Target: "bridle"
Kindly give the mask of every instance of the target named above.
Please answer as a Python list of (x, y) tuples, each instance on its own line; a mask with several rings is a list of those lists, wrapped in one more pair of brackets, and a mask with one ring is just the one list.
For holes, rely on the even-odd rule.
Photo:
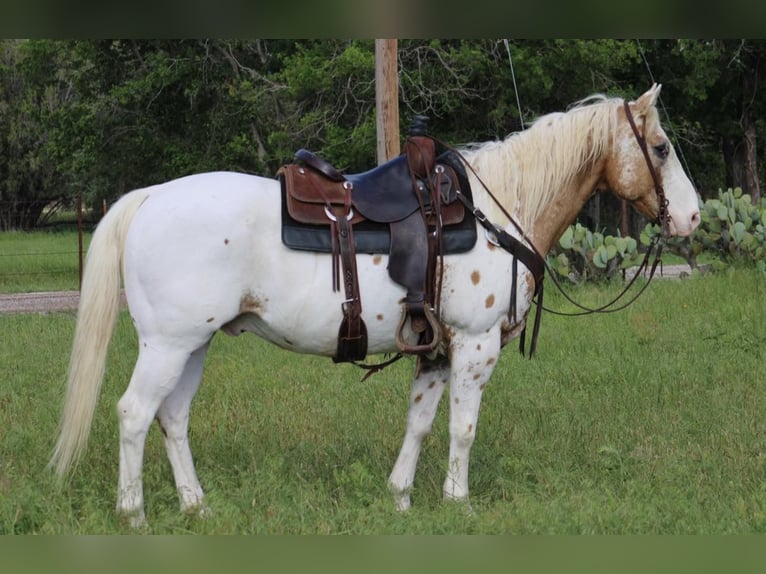
[[(579, 316), (591, 314), (616, 312), (624, 309), (633, 303), (647, 288), (654, 276), (657, 267), (662, 265), (661, 256), (663, 245), (663, 238), (668, 235), (669, 215), (667, 210), (668, 202), (662, 184), (651, 160), (645, 137), (639, 132), (627, 101), (624, 101), (625, 114), (644, 157), (653, 181), (659, 204), (658, 219), (662, 232), (654, 238), (636, 272), (626, 286), (611, 302), (596, 308), (590, 308), (576, 302), (565, 292), (545, 258), (526, 234), (520, 225), (498, 200), (460, 151), (452, 146), (433, 138), (443, 148), (452, 151), (471, 172), (503, 214), (515, 228), (523, 241), (512, 236), (497, 224), (491, 222), (481, 210), (473, 205), (466, 196), (457, 190), (457, 197), (473, 215), (479, 224), (485, 228), (488, 240), (513, 255), (511, 297), (508, 316), (514, 321), (516, 313), (516, 282), (518, 261), (525, 265), (531, 273), (535, 283), (533, 299), (538, 307), (535, 316), (529, 352), (529, 358), (534, 355), (543, 310), (559, 316)], [(546, 269), (554, 284), (566, 299), (580, 310), (573, 312), (562, 312), (551, 309), (543, 305), (543, 282)], [(649, 261), (654, 251), (654, 257), (647, 281), (632, 298), (618, 306), (616, 305), (629, 291), (637, 279), (649, 266)], [(369, 371), (363, 380), (402, 357), (401, 352), (389, 360), (377, 365), (354, 364)], [(525, 352), (525, 328), (520, 335), (519, 348), (523, 355)]]
[[(655, 237), (647, 250), (642, 262), (629, 282), (623, 289), (611, 302), (596, 308), (588, 308), (574, 301), (563, 289), (556, 279), (555, 275), (546, 262), (546, 268), (551, 279), (566, 299), (580, 310), (575, 312), (561, 312), (543, 306), (544, 310), (553, 314), (563, 316), (579, 316), (598, 313), (610, 313), (623, 310), (635, 301), (645, 290), (653, 278), (657, 267), (662, 265), (661, 255), (664, 244), (663, 239), (669, 236), (669, 222), (670, 218), (667, 209), (669, 203), (665, 195), (664, 189), (650, 157), (645, 136), (641, 134), (637, 127), (628, 102), (624, 101), (624, 107), (625, 115), (642, 152), (652, 179), (658, 199), (658, 220), (662, 234)], [(616, 306), (631, 288), (639, 276), (643, 274), (648, 267), (649, 275), (647, 281), (632, 298), (620, 305)], [(654, 251), (654, 260), (649, 269), (649, 260)]]
[[(546, 260), (523, 230), (520, 225), (507, 211), (492, 193), (465, 158), (456, 149), (446, 146), (457, 153), (504, 215), (520, 234), (526, 245), (511, 236), (498, 225), (490, 222), (482, 212), (467, 201), (461, 193), (457, 196), (470, 209), (478, 221), (493, 237), (494, 243), (514, 255), (512, 270), (513, 278), (509, 315), (515, 315), (515, 295), (516, 263), (519, 258), (531, 272), (535, 280), (535, 296), (538, 308), (536, 313), (529, 356), (533, 355), (539, 330), (541, 314), (543, 310), (560, 316), (579, 316), (591, 314), (616, 312), (624, 309), (633, 303), (645, 290), (653, 278), (657, 267), (662, 265), (661, 257), (664, 237), (668, 236), (669, 222), (670, 217), (667, 210), (668, 202), (660, 179), (651, 160), (645, 137), (638, 130), (628, 102), (624, 101), (624, 108), (626, 117), (644, 157), (652, 179), (658, 199), (658, 220), (662, 233), (654, 238), (636, 272), (626, 286), (610, 303), (594, 308), (589, 308), (575, 301), (565, 292)], [(541, 269), (547, 270), (549, 276), (557, 288), (567, 300), (580, 310), (573, 312), (562, 312), (551, 309), (543, 305), (543, 273)], [(647, 281), (635, 295), (626, 302), (617, 305), (648, 267), (649, 275)], [(523, 332), (520, 341), (520, 351), (524, 354), (524, 336)], [(654, 251), (654, 260), (649, 268), (649, 261)]]
[(667, 209), (669, 203), (665, 195), (664, 188), (655, 169), (650, 157), (645, 136), (640, 133), (637, 127), (631, 111), (629, 103), (625, 100), (624, 105), (624, 109), (627, 119), (645, 159), (648, 169), (653, 181), (659, 204), (658, 219), (663, 236), (668, 236), (669, 215)]

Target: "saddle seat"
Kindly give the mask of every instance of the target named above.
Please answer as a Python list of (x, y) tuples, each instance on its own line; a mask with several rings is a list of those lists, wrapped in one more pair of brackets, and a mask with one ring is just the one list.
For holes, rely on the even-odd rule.
[[(287, 210), (295, 220), (306, 224), (327, 225), (331, 222), (324, 207), (335, 206), (329, 211), (335, 215), (337, 207), (346, 205), (348, 190), (354, 213), (351, 222), (355, 224), (367, 220), (378, 223), (391, 223), (402, 220), (423, 206), (427, 216), (434, 216), (428, 187), (436, 182), (413, 181), (406, 155), (401, 155), (375, 168), (361, 173), (345, 175), (310, 151), (301, 148), (294, 156), (301, 163), (284, 166), (279, 171), (284, 176), (287, 192)], [(460, 184), (458, 175), (450, 164), (436, 164), (441, 166), (445, 175), (439, 178), (440, 203), (443, 207), (442, 220), (443, 226), (461, 222), (465, 215), (463, 205), (455, 201)]]

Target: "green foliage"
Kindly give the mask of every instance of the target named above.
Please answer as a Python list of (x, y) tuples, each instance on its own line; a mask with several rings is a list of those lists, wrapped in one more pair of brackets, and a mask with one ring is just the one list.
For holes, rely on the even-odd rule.
[(578, 284), (587, 281), (599, 281), (611, 279), (621, 275), (620, 271), (639, 264), (642, 256), (638, 251), (636, 240), (631, 237), (616, 237), (596, 232), (592, 232), (578, 223), (567, 228), (557, 244), (548, 255), (548, 262), (552, 270), (558, 275)]
[(376, 156), (375, 137), (375, 65), (374, 42), (367, 40), (298, 41), (294, 52), (280, 59), (281, 69), (273, 79), (286, 87), (285, 93), (290, 96), (283, 105), (284, 121), (269, 134), (269, 143), (274, 146), (273, 154), (285, 162), (291, 160), (295, 150), (301, 147), (312, 149), (342, 170), (361, 171), (374, 165)]
[[(719, 190), (718, 197), (700, 202), (701, 224), (689, 238), (665, 238), (664, 243), (665, 253), (673, 253), (686, 261), (692, 269), (698, 268), (697, 258), (702, 254), (713, 270), (721, 270), (736, 262), (754, 266), (766, 275), (766, 197), (754, 206), (749, 195), (743, 193), (741, 187), (725, 191)], [(635, 239), (609, 236), (590, 231), (578, 223), (567, 228), (557, 244), (548, 255), (548, 262), (552, 270), (558, 275), (576, 283), (607, 280), (620, 276), (620, 271), (640, 264), (642, 256)], [(639, 240), (641, 246), (647, 248), (660, 234), (659, 224), (650, 223), (642, 230)]]
[[(758, 204), (754, 205), (750, 196), (743, 193), (741, 188), (729, 189), (725, 191), (719, 190), (717, 198), (712, 198), (700, 203), (701, 224), (690, 238), (673, 238), (666, 240), (667, 248), (685, 258), (691, 267), (696, 267), (696, 257), (703, 252), (711, 258), (713, 268), (719, 270), (735, 262), (742, 262), (755, 265), (761, 272), (766, 272), (766, 198), (762, 198)], [(649, 223), (641, 233), (641, 244), (648, 245), (659, 232), (659, 225)]]
[[(112, 201), (127, 191), (199, 171), (230, 170), (271, 175), (301, 147), (312, 149), (342, 169), (361, 172), (376, 163), (374, 41), (365, 39), (265, 40), (188, 39), (178, 40), (29, 40), (0, 40), (0, 229), (31, 228), (82, 192), (90, 206)], [(662, 110), (673, 110), (673, 118), (662, 118), (672, 138), (694, 142), (697, 147), (683, 158), (706, 198), (721, 185), (726, 175), (764, 171), (742, 156), (743, 108), (759, 148), (763, 149), (759, 120), (766, 112), (754, 78), (763, 76), (766, 42), (759, 40), (678, 40), (554, 39), (505, 41), (496, 39), (400, 40), (399, 46), (400, 128), (403, 135), (415, 113), (429, 116), (431, 133), (453, 144), (501, 138), (526, 126), (541, 114), (561, 109), (594, 92), (633, 98), (648, 87), (647, 66), (663, 70)]]

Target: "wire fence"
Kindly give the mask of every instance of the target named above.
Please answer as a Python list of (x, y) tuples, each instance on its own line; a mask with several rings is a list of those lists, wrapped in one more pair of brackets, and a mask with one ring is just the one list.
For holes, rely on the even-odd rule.
[(31, 259), (39, 258), (41, 262), (49, 260), (50, 257), (61, 258), (70, 258), (79, 264), (79, 254), (77, 249), (67, 251), (48, 251), (34, 252), (12, 253), (0, 253), (0, 278), (4, 278), (18, 276), (39, 276), (62, 275), (71, 275), (73, 271), (70, 266), (59, 268), (34, 270), (30, 269), (8, 270), (14, 268), (14, 258), (25, 261), (25, 263)]
[[(78, 290), (81, 284), (85, 246), (89, 234), (95, 226), (96, 221), (107, 208), (85, 211), (81, 196), (79, 196), (68, 207), (59, 202), (43, 208), (57, 211), (52, 214), (47, 212), (37, 221), (45, 221), (44, 225), (35, 226), (35, 231), (48, 231), (52, 233), (27, 233), (8, 229), (0, 233), (0, 293), (48, 290)], [(0, 201), (0, 215), (5, 221), (9, 221), (18, 214), (33, 209), (39, 209), (39, 203), (15, 201)]]
[(37, 291), (79, 290), (81, 279), (81, 256), (75, 235), (73, 248), (66, 250), (60, 249), (45, 251), (29, 251), (25, 250), (13, 251), (13, 246), (7, 247), (4, 242), (0, 242), (0, 293), (16, 293)]

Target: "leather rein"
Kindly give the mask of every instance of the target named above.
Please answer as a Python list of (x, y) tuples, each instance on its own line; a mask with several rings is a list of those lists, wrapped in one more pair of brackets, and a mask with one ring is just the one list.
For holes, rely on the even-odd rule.
[[(610, 313), (620, 311), (626, 308), (636, 300), (646, 289), (654, 276), (657, 267), (662, 265), (661, 255), (663, 247), (662, 238), (668, 235), (668, 228), (669, 216), (667, 210), (668, 202), (662, 184), (651, 160), (645, 137), (638, 129), (627, 101), (624, 101), (624, 109), (627, 119), (643, 155), (653, 181), (659, 204), (658, 216), (661, 232), (652, 242), (636, 272), (626, 286), (611, 302), (596, 308), (588, 308), (571, 299), (562, 288), (546, 263), (551, 279), (566, 299), (581, 310), (577, 312), (562, 312), (546, 308), (544, 309), (553, 314), (563, 316), (580, 316), (597, 313)], [(637, 279), (648, 268), (650, 269), (648, 280), (633, 297), (621, 305), (615, 306), (620, 299), (629, 291)], [(655, 248), (654, 263), (649, 267), (649, 260)]]
[[(645, 136), (639, 131), (630, 109), (628, 101), (624, 101), (624, 109), (626, 117), (644, 157), (652, 179), (659, 202), (658, 216), (661, 232), (651, 243), (642, 262), (633, 277), (620, 293), (610, 303), (594, 308), (589, 308), (573, 300), (565, 291), (556, 278), (545, 257), (537, 249), (520, 225), (497, 199), (463, 155), (454, 147), (437, 140), (440, 145), (454, 152), (471, 172), (503, 214), (520, 234), (522, 241), (510, 235), (500, 226), (491, 222), (481, 210), (473, 205), (470, 200), (458, 190), (457, 197), (485, 229), (489, 241), (505, 250), (513, 256), (511, 296), (509, 314), (512, 324), (516, 319), (516, 287), (517, 267), (519, 259), (531, 272), (535, 285), (533, 298), (537, 306), (530, 345), (529, 358), (534, 355), (543, 310), (559, 316), (581, 316), (591, 314), (616, 312), (624, 309), (636, 301), (648, 286), (654, 276), (657, 266), (661, 266), (662, 240), (668, 233), (669, 215), (667, 211), (668, 202), (662, 184), (651, 160)], [(573, 312), (564, 312), (553, 310), (543, 305), (543, 282), (546, 269), (554, 284), (567, 300), (581, 310)], [(634, 296), (619, 306), (616, 305), (629, 291), (637, 279), (647, 268), (653, 251), (654, 260), (650, 268), (648, 280)], [(367, 365), (354, 362), (356, 366), (370, 370), (364, 379), (401, 358), (403, 354), (399, 353), (392, 358), (377, 365)], [(525, 338), (526, 328), (520, 334), (519, 351), (525, 355)]]
[[(487, 231), (489, 240), (514, 255), (512, 270), (513, 275), (509, 316), (515, 316), (515, 302), (517, 259), (521, 259), (531, 272), (535, 280), (535, 297), (538, 308), (535, 318), (529, 356), (531, 358), (535, 350), (542, 310), (561, 316), (581, 316), (591, 314), (616, 312), (624, 309), (634, 302), (646, 289), (654, 276), (657, 266), (661, 266), (662, 240), (668, 233), (669, 216), (667, 210), (668, 202), (660, 179), (652, 163), (645, 138), (638, 129), (627, 101), (623, 104), (626, 117), (644, 157), (651, 176), (659, 202), (658, 219), (662, 233), (653, 240), (634, 276), (619, 294), (607, 304), (594, 308), (587, 307), (575, 301), (566, 293), (548, 264), (545, 257), (540, 253), (521, 227), (496, 198), (463, 156), (456, 150), (452, 148), (471, 171), (494, 202), (520, 234), (526, 245), (503, 230), (499, 225), (491, 223), (481, 211), (470, 203), (462, 194), (458, 194), (459, 198), (474, 215), (477, 220)], [(543, 280), (545, 269), (557, 288), (567, 300), (581, 310), (573, 312), (564, 312), (553, 310), (543, 305)], [(629, 291), (637, 279), (648, 268), (650, 269), (648, 280), (634, 296), (619, 306), (616, 305)], [(521, 333), (520, 350), (524, 355), (524, 332)], [(654, 260), (650, 268), (648, 263), (654, 251)]]

